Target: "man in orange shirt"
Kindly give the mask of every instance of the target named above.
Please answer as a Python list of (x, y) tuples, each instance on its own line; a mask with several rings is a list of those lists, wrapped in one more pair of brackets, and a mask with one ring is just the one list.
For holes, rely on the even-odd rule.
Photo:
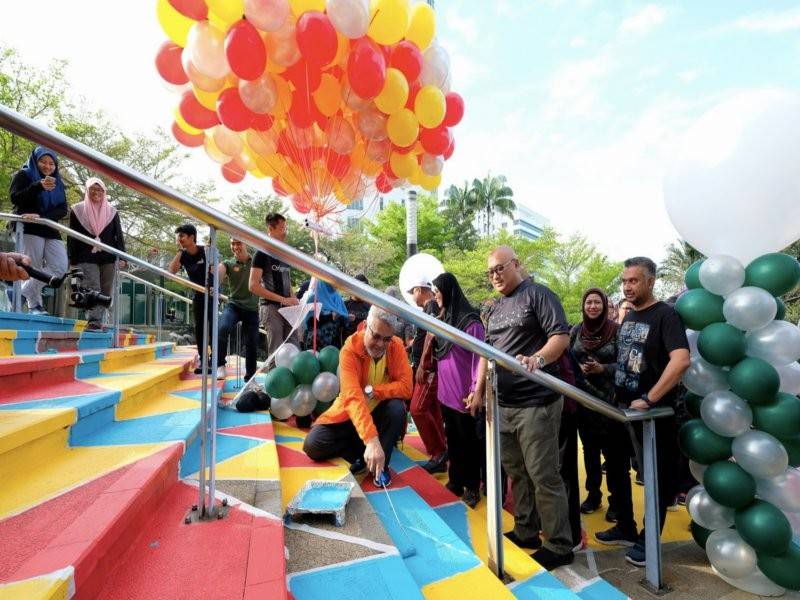
[(392, 314), (376, 306), (371, 306), (364, 330), (349, 336), (340, 354), (340, 393), (330, 408), (319, 417), (304, 441), (304, 451), (312, 460), (319, 461), (338, 456), (351, 462), (351, 472), (357, 474), (368, 468), (375, 478), (376, 485), (390, 485), (388, 465), (394, 448), (402, 433), (406, 414), (404, 401), (410, 399), (412, 394), (412, 375), (403, 341), (394, 335), (396, 319)]

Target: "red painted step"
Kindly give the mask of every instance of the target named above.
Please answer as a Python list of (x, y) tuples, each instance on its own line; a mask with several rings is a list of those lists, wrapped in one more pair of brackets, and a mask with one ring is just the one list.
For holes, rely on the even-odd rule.
[(75, 367), (79, 362), (79, 357), (72, 355), (65, 356), (55, 355), (33, 356), (4, 358), (0, 359), (0, 402), (5, 402), (13, 390), (25, 389), (32, 397), (43, 388), (71, 382), (75, 379)]

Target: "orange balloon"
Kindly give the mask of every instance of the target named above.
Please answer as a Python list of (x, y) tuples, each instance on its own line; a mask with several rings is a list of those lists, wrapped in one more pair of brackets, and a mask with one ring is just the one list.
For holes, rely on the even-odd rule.
[(314, 102), (321, 113), (327, 117), (332, 117), (337, 111), (342, 103), (341, 96), (341, 86), (339, 82), (333, 75), (327, 73), (322, 75), (321, 81), (319, 87), (313, 93)]

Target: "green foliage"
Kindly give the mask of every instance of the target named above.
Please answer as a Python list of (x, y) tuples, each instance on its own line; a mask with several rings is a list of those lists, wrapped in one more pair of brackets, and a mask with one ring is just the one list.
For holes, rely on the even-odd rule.
[(667, 246), (667, 254), (659, 267), (658, 272), (660, 283), (668, 296), (679, 292), (685, 287), (684, 280), (685, 273), (693, 263), (705, 257), (701, 253), (685, 241), (680, 240)]

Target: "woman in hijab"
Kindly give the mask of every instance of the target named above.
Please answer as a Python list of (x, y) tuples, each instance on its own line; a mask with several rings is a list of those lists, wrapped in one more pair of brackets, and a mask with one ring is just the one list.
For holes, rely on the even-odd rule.
[[(611, 402), (614, 385), (614, 373), (617, 357), (617, 323), (609, 319), (609, 301), (605, 293), (597, 288), (590, 288), (584, 293), (582, 301), (582, 322), (574, 327), (570, 334), (570, 350), (580, 370), (576, 377), (578, 386), (595, 397)], [(602, 477), (600, 456), (607, 430), (605, 417), (589, 409), (578, 407), (578, 427), (583, 447), (584, 461), (586, 476), (585, 486), (589, 496), (581, 505), (581, 512), (587, 514), (595, 512), (601, 505), (602, 494), (600, 489)], [(614, 516), (611, 506), (607, 518)]]
[[(64, 184), (60, 174), (56, 154), (50, 149), (40, 146), (34, 149), (25, 165), (13, 176), (10, 187), (10, 196), (15, 212), (25, 218), (43, 218), (58, 222), (66, 216), (68, 210)], [(59, 233), (45, 225), (24, 223), (23, 248), (16, 249), (29, 257), (31, 266), (57, 277), (61, 277), (67, 270), (67, 253)], [(41, 294), (44, 283), (30, 277), (22, 286), (22, 294), (26, 299), (29, 311), (33, 314), (47, 314), (43, 307)]]
[[(84, 200), (73, 206), (70, 215), (70, 229), (125, 252), (125, 243), (118, 212), (108, 202), (105, 184), (100, 179), (92, 177), (86, 181)], [(67, 241), (70, 264), (80, 269), (84, 275), (82, 285), (110, 296), (113, 289), (115, 271), (114, 267), (115, 255), (71, 237)], [(101, 330), (106, 309), (102, 304), (87, 310), (88, 329)], [(124, 269), (125, 261), (120, 260), (120, 267)]]
[[(480, 357), (441, 338), (436, 338), (433, 354), (437, 362), (438, 382), (437, 395), (442, 407), (449, 456), (448, 489), (461, 498), (469, 507), (474, 508), (480, 500), (481, 469), (483, 458), (483, 444), (478, 438), (476, 418), (466, 408), (466, 401), (475, 388)], [(436, 302), (440, 308), (439, 319), (483, 342), (485, 333), (478, 310), (474, 309), (465, 296), (454, 274), (445, 272), (434, 279), (432, 283)]]

